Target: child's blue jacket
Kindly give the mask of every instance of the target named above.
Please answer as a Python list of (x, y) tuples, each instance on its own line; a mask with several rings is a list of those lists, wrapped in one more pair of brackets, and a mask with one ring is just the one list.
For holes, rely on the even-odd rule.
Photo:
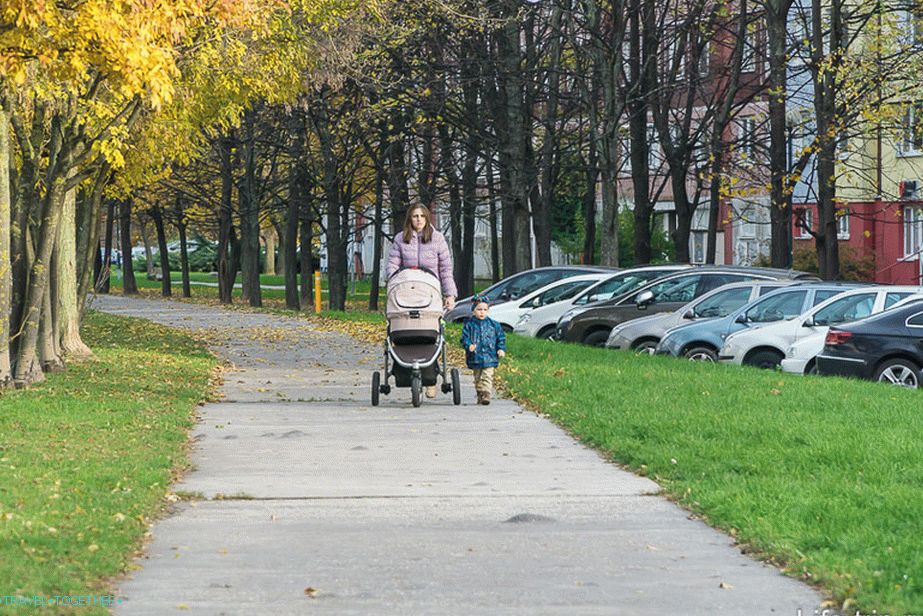
[[(466, 320), (462, 333), (461, 343), (466, 352), (466, 363), (469, 368), (486, 368), (498, 366), (499, 362), (497, 350), (506, 350), (505, 334), (501, 325), (490, 317), (480, 320), (472, 316)], [(476, 344), (476, 351), (472, 352), (468, 350), (471, 344)]]

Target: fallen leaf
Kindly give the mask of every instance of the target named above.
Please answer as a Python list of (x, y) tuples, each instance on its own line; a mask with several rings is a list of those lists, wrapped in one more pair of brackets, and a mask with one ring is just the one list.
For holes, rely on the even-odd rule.
[(316, 589), (312, 587), (306, 587), (304, 590), (304, 594), (310, 597), (316, 597), (317, 593), (318, 593), (317, 589)]

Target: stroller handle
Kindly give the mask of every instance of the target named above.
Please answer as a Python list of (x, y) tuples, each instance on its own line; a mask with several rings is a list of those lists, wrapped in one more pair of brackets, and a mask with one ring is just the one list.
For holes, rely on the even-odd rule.
[(428, 268), (423, 267), (409, 266), (402, 266), (396, 270), (388, 277), (388, 281), (400, 272), (406, 270), (419, 270), (427, 273), (439, 279), (439, 276), (434, 272)]

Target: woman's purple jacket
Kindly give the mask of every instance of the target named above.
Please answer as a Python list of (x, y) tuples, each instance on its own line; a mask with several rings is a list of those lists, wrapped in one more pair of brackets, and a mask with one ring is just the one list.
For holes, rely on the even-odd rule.
[(413, 267), (424, 268), (436, 273), (440, 280), (443, 295), (457, 297), (457, 289), (454, 281), (452, 260), (448, 245), (443, 234), (434, 229), (429, 243), (422, 243), (417, 232), (413, 231), (410, 243), (403, 242), (403, 231), (397, 234), (389, 252), (386, 273), (388, 279), (398, 270), (403, 267)]

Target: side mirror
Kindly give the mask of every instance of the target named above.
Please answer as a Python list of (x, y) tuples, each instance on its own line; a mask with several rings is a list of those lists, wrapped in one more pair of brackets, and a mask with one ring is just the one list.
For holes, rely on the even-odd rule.
[(540, 297), (535, 297), (530, 303), (532, 309), (536, 309), (542, 305)]
[(504, 289), (500, 294), (497, 298), (504, 301), (506, 301), (510, 299), (510, 293), (508, 289)]
[(653, 302), (654, 298), (653, 292), (648, 290), (641, 293), (639, 295), (636, 299), (636, 306), (640, 309), (644, 309)]
[(802, 325), (804, 327), (814, 327), (816, 324), (815, 320), (813, 316), (808, 316), (804, 321)]
[(749, 320), (747, 316), (746, 313), (741, 313), (735, 320), (736, 323), (742, 324), (746, 324), (750, 321)]
[(695, 314), (693, 310), (690, 309), (683, 314), (682, 318), (688, 320), (692, 320), (695, 318)]

